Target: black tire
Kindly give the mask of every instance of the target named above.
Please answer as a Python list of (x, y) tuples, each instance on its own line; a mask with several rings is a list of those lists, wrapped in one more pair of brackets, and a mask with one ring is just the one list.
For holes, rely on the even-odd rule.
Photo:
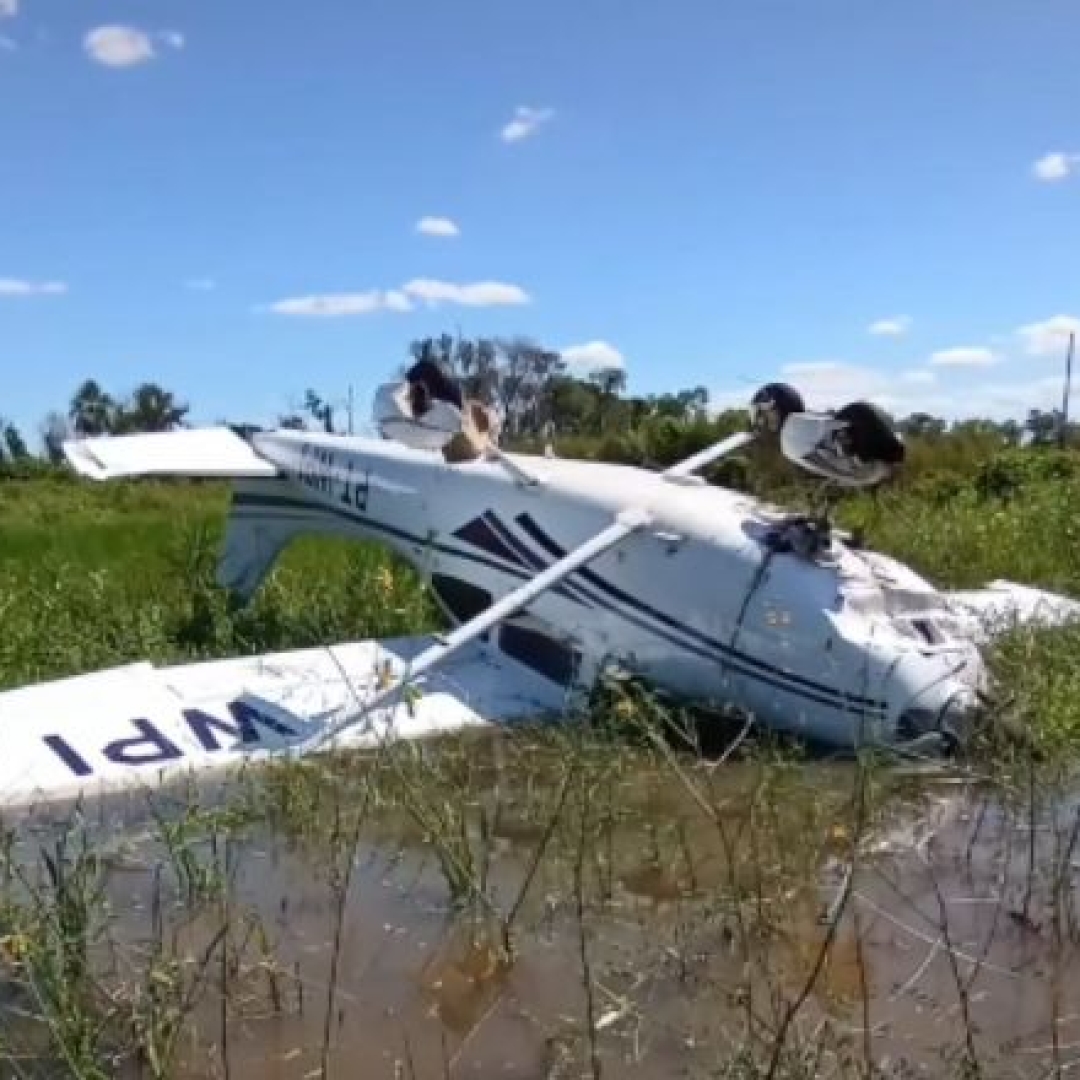
[(905, 446), (901, 439), (896, 435), (883, 411), (869, 402), (856, 401), (837, 411), (836, 417), (848, 425), (846, 436), (847, 451), (864, 461), (877, 461), (894, 467), (902, 464), (905, 457)]
[(412, 387), (414, 403), (424, 402), (422, 408), (418, 409), (418, 413), (426, 412), (429, 400), (441, 400), (452, 404), (463, 410), (464, 402), (462, 391), (456, 380), (439, 364), (429, 359), (421, 359), (406, 373), (406, 379)]
[(778, 433), (789, 415), (805, 411), (803, 399), (797, 390), (788, 384), (780, 383), (770, 383), (760, 388), (753, 396), (750, 408), (753, 428)]

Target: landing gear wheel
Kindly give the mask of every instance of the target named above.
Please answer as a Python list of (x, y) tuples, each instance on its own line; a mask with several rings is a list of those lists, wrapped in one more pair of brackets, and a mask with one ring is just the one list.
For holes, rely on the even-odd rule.
[(891, 466), (897, 466), (903, 463), (905, 456), (905, 446), (892, 429), (883, 411), (869, 402), (856, 401), (836, 411), (836, 419), (847, 425), (842, 437), (845, 452), (864, 462), (878, 462)]
[(460, 411), (464, 409), (464, 402), (461, 388), (457, 383), (439, 364), (429, 359), (421, 359), (406, 373), (406, 380), (409, 386), (410, 403), (415, 416), (421, 417), (430, 409), (433, 401), (442, 401), (454, 406)]
[(796, 389), (788, 384), (780, 383), (771, 383), (765, 385), (756, 392), (751, 400), (750, 411), (752, 429), (760, 433), (774, 436), (778, 435), (787, 417), (793, 413), (804, 412), (805, 408), (802, 397)]

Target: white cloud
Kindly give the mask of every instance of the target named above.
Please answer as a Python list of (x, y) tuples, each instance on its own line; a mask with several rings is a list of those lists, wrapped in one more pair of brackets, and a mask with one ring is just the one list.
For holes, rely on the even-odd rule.
[(946, 367), (984, 367), (997, 363), (998, 359), (997, 355), (989, 348), (978, 346), (958, 346), (934, 352), (931, 356), (929, 362), (935, 366)]
[(834, 407), (857, 398), (876, 393), (885, 383), (881, 373), (869, 368), (834, 360), (789, 363), (781, 367), (781, 375), (801, 392), (808, 408)]
[(390, 298), (390, 294), (376, 289), (365, 292), (310, 295), (284, 299), (270, 305), (270, 310), (281, 315), (308, 317), (338, 317), (362, 315), (384, 310), (400, 310)]
[(1067, 347), (1068, 335), (1074, 332), (1080, 339), (1080, 317), (1060, 314), (1044, 320), (1020, 327), (1017, 332), (1028, 355), (1043, 357), (1063, 357)]
[(28, 297), (50, 295), (60, 295), (68, 292), (66, 283), (55, 281), (36, 282), (18, 279), (0, 278), (0, 297)]
[(868, 326), (868, 333), (875, 336), (887, 336), (894, 337), (903, 336), (909, 329), (912, 321), (909, 315), (900, 315), (877, 320)]
[(153, 39), (170, 48), (179, 49), (184, 45), (184, 36), (175, 30), (162, 31), (153, 36), (142, 30), (133, 27), (118, 25), (104, 25), (89, 31), (84, 40), (84, 47), (88, 55), (93, 61), (106, 66), (117, 68), (129, 67), (148, 62), (158, 57)]
[(511, 143), (523, 140), (533, 134), (538, 127), (547, 122), (554, 116), (554, 110), (547, 108), (536, 108), (525, 106), (519, 106), (515, 111), (514, 118), (504, 125), (500, 133), (500, 137), (504, 142)]
[(592, 371), (607, 369), (616, 369), (625, 370), (625, 359), (618, 349), (605, 341), (598, 340), (569, 346), (560, 350), (561, 357), (569, 367)]
[(517, 305), (529, 303), (530, 298), (526, 292), (518, 286), (496, 281), (483, 281), (466, 284), (460, 284), (430, 279), (413, 279), (401, 288), (407, 296), (432, 306), (445, 303), (479, 307)]
[(851, 370), (851, 366), (841, 361), (833, 360), (823, 360), (819, 361), (808, 361), (788, 363), (781, 368), (782, 373), (786, 375), (794, 375), (807, 374), (811, 375), (828, 374)]
[(937, 381), (937, 377), (934, 372), (924, 369), (912, 369), (901, 372), (899, 378), (901, 382), (911, 385), (934, 385)]
[(1032, 173), (1035, 178), (1043, 182), (1056, 182), (1064, 180), (1074, 173), (1080, 165), (1080, 153), (1056, 151), (1047, 154), (1035, 161), (1032, 166)]
[(414, 279), (398, 289), (343, 293), (317, 294), (282, 299), (269, 305), (269, 310), (280, 315), (311, 317), (339, 317), (372, 314), (382, 311), (405, 312), (412, 310), (416, 301), (433, 307), (442, 304), (481, 307), (529, 303), (529, 296), (517, 286), (494, 281), (485, 281), (461, 284), (430, 279)]
[[(1053, 376), (1030, 380), (972, 386), (951, 408), (955, 414), (962, 418), (977, 416), (1000, 420), (1012, 418), (1022, 421), (1030, 409), (1052, 410), (1061, 408), (1063, 384), (1060, 378)], [(1080, 386), (1073, 386), (1070, 399), (1080, 401)]]
[(89, 32), (84, 39), (84, 46), (91, 59), (98, 63), (112, 67), (124, 67), (146, 62), (154, 58), (156, 54), (150, 37), (142, 31), (133, 28), (120, 26), (101, 26)]
[[(833, 360), (788, 364), (780, 369), (780, 378), (797, 387), (809, 409), (832, 409), (859, 399), (872, 401), (898, 419), (916, 412), (925, 412), (950, 420), (984, 418), (1001, 421), (1011, 418), (1022, 421), (1031, 408), (1047, 409), (1060, 408), (1062, 385), (1058, 376), (987, 383), (985, 369), (981, 367), (945, 367), (936, 371), (916, 367), (899, 373)], [(710, 398), (714, 408), (746, 409), (755, 387), (729, 387), (711, 390)], [(1080, 403), (1080, 384), (1073, 388), (1073, 398)], [(761, 382), (771, 381), (769, 377), (762, 377)]]
[[(938, 388), (936, 373), (923, 369), (909, 369), (899, 373), (835, 360), (790, 363), (780, 368), (782, 378), (798, 388), (808, 409), (835, 409), (856, 400), (869, 400), (896, 416), (904, 416), (916, 411), (947, 413), (953, 395)], [(752, 393), (743, 390), (741, 404), (747, 404)]]
[[(13, 18), (18, 14), (19, 8), (19, 0), (0, 0), (0, 21), (6, 19)], [(4, 35), (0, 35), (0, 51), (16, 51), (18, 48), (18, 43), (12, 38)]]
[(211, 291), (215, 289), (217, 284), (214, 279), (207, 277), (189, 279), (184, 283), (186, 288), (193, 291)]
[(405, 312), (412, 309), (412, 303), (408, 295), (399, 290), (388, 290), (383, 295), (383, 305), (388, 310), (399, 312)]
[(435, 237), (455, 237), (460, 234), (460, 230), (456, 223), (447, 217), (425, 216), (416, 223), (416, 231), (424, 235)]

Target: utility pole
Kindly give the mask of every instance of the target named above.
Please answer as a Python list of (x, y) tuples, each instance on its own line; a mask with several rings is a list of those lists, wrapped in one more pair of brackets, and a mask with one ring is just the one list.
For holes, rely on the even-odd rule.
[(349, 383), (347, 405), (348, 425), (348, 432), (350, 436), (354, 434), (354, 398), (353, 385)]
[(1066, 361), (1065, 383), (1063, 393), (1062, 420), (1060, 438), (1060, 445), (1064, 448), (1067, 443), (1069, 423), (1069, 412), (1071, 393), (1072, 365), (1075, 345), (1075, 332), (1070, 332)]

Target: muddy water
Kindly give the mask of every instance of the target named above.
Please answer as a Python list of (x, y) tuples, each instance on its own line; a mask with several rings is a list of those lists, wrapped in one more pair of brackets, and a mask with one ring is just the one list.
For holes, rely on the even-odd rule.
[[(725, 1075), (754, 1032), (758, 1060), (768, 1063), (777, 1029), (800, 1051), (801, 1069), (775, 1075), (864, 1076), (868, 1056), (888, 1075), (957, 1076), (966, 1056), (983, 1076), (1039, 1076), (1080, 1064), (1080, 917), (1074, 915), (1077, 818), (1067, 802), (1030, 825), (1024, 804), (1012, 809), (962, 783), (918, 780), (876, 799), (874, 820), (861, 831), (851, 809), (852, 770), (802, 765), (768, 781), (759, 767), (732, 765), (678, 774), (663, 763), (621, 761), (616, 774), (596, 772), (556, 814), (559, 762), (527, 769), (528, 755), (472, 772), (457, 801), (487, 810), (485, 831), (472, 824), (472, 850), (487, 857), (475, 875), (495, 912), (514, 911), (509, 958), (496, 919), (450, 903), (445, 858), (452, 845), (445, 771), (418, 775), (363, 813), (353, 859), (348, 835), (329, 845), (331, 804), (313, 805), (311, 791), (290, 794), (289, 812), (306, 805), (312, 838), (288, 837), (249, 815), (242, 826), (215, 827), (217, 851), (233, 885), (202, 901), (177, 889), (177, 861), (153, 830), (109, 828), (110, 985), (135, 985), (153, 948), (195, 964), (204, 954), (206, 983), (187, 1016), (175, 1076), (253, 1078), (364, 1077), (660, 1077)], [(836, 935), (801, 1009), (787, 1028), (783, 1018), (814, 973), (840, 900)], [(214, 848), (202, 839), (184, 848), (195, 864), (208, 862)], [(371, 790), (345, 787), (348, 811)], [(856, 871), (850, 872), (854, 832), (862, 835)], [(583, 830), (575, 796), (590, 800)]]

